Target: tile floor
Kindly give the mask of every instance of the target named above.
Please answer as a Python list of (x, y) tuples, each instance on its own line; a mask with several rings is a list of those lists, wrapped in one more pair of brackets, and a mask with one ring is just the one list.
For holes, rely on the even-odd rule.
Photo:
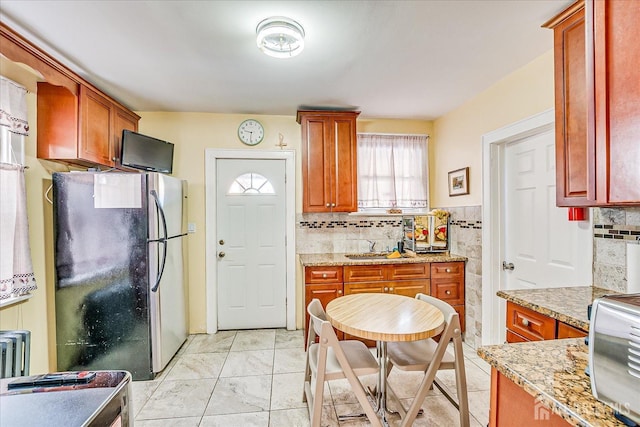
[[(187, 427), (195, 426), (212, 427), (216, 426), (233, 427), (300, 427), (309, 425), (306, 403), (302, 402), (302, 391), (305, 357), (302, 331), (288, 331), (281, 329), (269, 330), (221, 331), (214, 335), (192, 335), (163, 372), (155, 380), (133, 382), (133, 408), (136, 427), (166, 426)], [(488, 422), (490, 377), (490, 367), (466, 344), (464, 349), (472, 427), (486, 426)], [(346, 380), (335, 380), (325, 387), (323, 418), (323, 426), (340, 427), (357, 427), (371, 425), (364, 419), (337, 422), (337, 414), (359, 412), (359, 405)], [(457, 411), (438, 390), (433, 389), (423, 405), (425, 415), (416, 419), (414, 426), (459, 426)], [(394, 369), (388, 379), (400, 399), (409, 401), (421, 381), (421, 373), (405, 373)], [(453, 370), (437, 373), (441, 383), (449, 390), (456, 390)], [(375, 385), (375, 376), (362, 379), (365, 384)], [(399, 425), (399, 417), (391, 416), (392, 425)]]

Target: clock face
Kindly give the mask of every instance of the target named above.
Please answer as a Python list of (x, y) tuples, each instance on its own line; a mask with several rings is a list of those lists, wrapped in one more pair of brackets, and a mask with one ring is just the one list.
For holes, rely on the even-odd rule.
[(261, 123), (256, 120), (252, 119), (247, 119), (241, 123), (238, 129), (238, 136), (240, 140), (244, 143), (248, 145), (256, 145), (260, 143), (264, 137), (264, 129)]

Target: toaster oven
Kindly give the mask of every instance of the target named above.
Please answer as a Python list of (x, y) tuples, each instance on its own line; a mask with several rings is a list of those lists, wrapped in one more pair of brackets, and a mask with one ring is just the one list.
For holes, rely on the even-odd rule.
[[(597, 299), (593, 302), (589, 336), (589, 363), (591, 387), (594, 397), (613, 408), (618, 418), (640, 424), (640, 294), (629, 294), (625, 295), (609, 295)], [(635, 425), (630, 422), (626, 425)]]

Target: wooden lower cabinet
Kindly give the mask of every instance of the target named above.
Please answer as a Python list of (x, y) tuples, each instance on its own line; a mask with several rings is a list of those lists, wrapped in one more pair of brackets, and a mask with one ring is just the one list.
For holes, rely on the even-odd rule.
[[(465, 328), (465, 317), (464, 294), (465, 281), (464, 270), (464, 261), (443, 263), (410, 263), (352, 265), (338, 266), (321, 266), (305, 267), (304, 271), (305, 283), (305, 337), (309, 322), (309, 317), (306, 313), (306, 307), (313, 298), (319, 298), (324, 308), (332, 300), (343, 295), (362, 293), (391, 293), (414, 298), (419, 293), (431, 295), (448, 302), (459, 314), (463, 332)], [(339, 339), (361, 339), (347, 334), (337, 331)], [(371, 347), (375, 347), (375, 342), (368, 340), (361, 340)]]
[(506, 341), (510, 343), (581, 337), (587, 336), (587, 332), (532, 310), (509, 301), (507, 302), (506, 335)]
[(489, 427), (520, 427), (524, 426), (531, 427), (539, 426), (550, 427), (566, 427), (571, 425), (556, 414), (552, 413), (551, 409), (544, 406), (519, 386), (505, 376), (500, 373), (492, 367), (491, 380), (490, 416)]

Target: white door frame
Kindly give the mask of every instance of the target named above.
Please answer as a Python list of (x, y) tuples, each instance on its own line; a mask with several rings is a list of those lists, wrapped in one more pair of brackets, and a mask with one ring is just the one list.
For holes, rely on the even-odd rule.
[(205, 173), (206, 239), (205, 251), (206, 273), (206, 310), (207, 334), (216, 333), (218, 329), (217, 290), (217, 264), (216, 260), (217, 242), (216, 215), (217, 159), (242, 159), (285, 160), (285, 193), (286, 265), (286, 326), (288, 330), (296, 330), (295, 261), (295, 152), (291, 150), (259, 150), (215, 149), (205, 149)]
[(504, 320), (506, 315), (506, 301), (496, 296), (497, 292), (505, 287), (505, 282), (501, 264), (504, 257), (504, 222), (503, 215), (504, 197), (502, 189), (504, 188), (504, 151), (507, 143), (522, 139), (554, 129), (555, 125), (555, 116), (554, 109), (550, 109), (488, 133), (482, 136), (482, 153), (483, 187), (482, 216), (483, 220), (482, 235), (482, 345), (502, 344), (505, 340)]

